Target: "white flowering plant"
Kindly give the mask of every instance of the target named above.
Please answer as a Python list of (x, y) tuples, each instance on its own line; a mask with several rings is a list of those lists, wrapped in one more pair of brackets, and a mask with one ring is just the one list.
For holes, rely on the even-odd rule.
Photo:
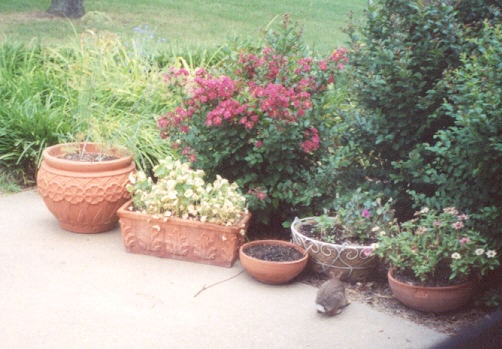
[(154, 174), (157, 179), (156, 183), (140, 171), (130, 176), (130, 183), (126, 188), (132, 195), (132, 206), (130, 210), (138, 211), (143, 213), (150, 214), (155, 218), (167, 220), (171, 217), (177, 217), (185, 219), (227, 225), (234, 225), (248, 212), (245, 198), (240, 192), (236, 183), (232, 183), (218, 175), (213, 183), (205, 183), (204, 178), (204, 171), (191, 169), (188, 163), (167, 158), (161, 161), (154, 169)]
[(440, 212), (427, 208), (415, 213), (414, 218), (400, 225), (395, 225), (396, 234), (392, 237), (386, 236), (380, 236), (379, 242), (375, 246), (375, 253), (390, 263), (400, 275), (411, 275), (419, 282), (426, 285), (433, 285), (447, 283), (452, 284), (463, 281), (476, 274), (483, 275), (489, 270), (493, 270), (499, 263), (496, 250), (492, 249), (480, 233), (472, 229), (469, 215), (459, 213), (454, 207), (448, 207)]

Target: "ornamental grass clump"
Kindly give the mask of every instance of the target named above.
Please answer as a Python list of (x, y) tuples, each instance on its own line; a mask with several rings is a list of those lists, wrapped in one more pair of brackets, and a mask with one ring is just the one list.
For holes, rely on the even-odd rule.
[(170, 217), (179, 217), (185, 219), (227, 225), (235, 225), (247, 211), (245, 198), (240, 192), (236, 183), (232, 183), (218, 175), (213, 183), (204, 183), (204, 171), (191, 169), (188, 163), (168, 158), (160, 161), (154, 169), (154, 174), (157, 179), (156, 183), (140, 171), (130, 176), (130, 183), (127, 188), (132, 195), (133, 206), (129, 209), (152, 215), (155, 218), (162, 218), (167, 221)]
[(394, 226), (399, 231), (394, 237), (382, 236), (376, 250), (376, 254), (388, 261), (395, 270), (394, 275), (400, 278), (417, 282), (429, 286), (449, 285), (459, 283), (477, 275), (482, 276), (489, 270), (493, 270), (499, 263), (495, 249), (491, 248), (483, 236), (472, 228), (469, 216), (458, 212), (454, 207), (447, 207), (441, 213), (427, 207), (416, 213), (414, 218), (404, 223), (400, 227)]

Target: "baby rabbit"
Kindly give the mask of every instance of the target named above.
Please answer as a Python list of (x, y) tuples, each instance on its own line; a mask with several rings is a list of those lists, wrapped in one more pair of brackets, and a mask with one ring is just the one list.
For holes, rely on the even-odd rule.
[(316, 298), (316, 307), (318, 312), (331, 316), (341, 313), (343, 308), (350, 304), (346, 298), (345, 293), (345, 289), (344, 284), (340, 280), (338, 275), (335, 272), (329, 271), (330, 279), (323, 283), (319, 289)]

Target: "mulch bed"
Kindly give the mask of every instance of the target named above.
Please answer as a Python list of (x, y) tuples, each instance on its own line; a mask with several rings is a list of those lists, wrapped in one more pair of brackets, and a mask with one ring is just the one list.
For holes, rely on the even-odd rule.
[[(495, 309), (483, 309), (474, 306), (473, 301), (462, 308), (453, 312), (441, 313), (427, 313), (414, 310), (407, 307), (394, 298), (388, 284), (386, 272), (381, 265), (378, 270), (366, 281), (353, 284), (345, 283), (346, 287), (346, 292), (348, 299), (365, 303), (379, 311), (397, 316), (425, 326), (448, 335), (453, 335), (461, 333), (463, 329), (470, 327), (486, 319)], [(272, 230), (261, 229), (252, 232), (251, 240), (260, 239), (281, 239), (289, 241), (290, 237), (290, 232), (282, 229), (274, 229)], [(307, 268), (296, 278), (296, 281), (311, 285), (318, 288), (322, 283), (328, 279), (327, 275), (316, 273)], [(502, 328), (496, 339), (502, 342)], [(311, 305), (314, 307), (314, 298)]]
[[(373, 276), (364, 282), (358, 282), (354, 284), (345, 283), (347, 298), (351, 301), (359, 301), (367, 304), (379, 311), (397, 316), (431, 328), (435, 330), (449, 335), (453, 335), (461, 333), (463, 329), (473, 326), (486, 318), (493, 310), (486, 310), (475, 307), (471, 302), (462, 308), (453, 312), (441, 313), (428, 313), (414, 310), (407, 307), (394, 298), (388, 284), (385, 272), (379, 269)], [(318, 287), (328, 278), (327, 275), (320, 274), (307, 270), (298, 276), (297, 281)], [(502, 331), (500, 331), (500, 339), (502, 343)]]

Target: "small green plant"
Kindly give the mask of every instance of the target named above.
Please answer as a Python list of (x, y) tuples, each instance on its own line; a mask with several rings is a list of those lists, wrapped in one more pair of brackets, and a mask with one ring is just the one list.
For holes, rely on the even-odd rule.
[(192, 220), (228, 225), (236, 224), (247, 211), (245, 198), (239, 191), (236, 183), (231, 183), (218, 175), (214, 183), (205, 183), (203, 170), (192, 170), (189, 164), (168, 157), (160, 162), (154, 169), (154, 173), (158, 181), (154, 183), (151, 177), (147, 177), (142, 171), (130, 175), (130, 184), (126, 187), (132, 195), (134, 210), (153, 215), (154, 217), (167, 219), (172, 216)]
[(502, 306), (502, 284), (500, 284), (490, 288), (481, 294), (475, 301), (475, 305), (490, 308), (498, 308)]
[[(379, 236), (391, 234), (392, 230), (392, 226), (396, 223), (394, 216), (394, 211), (391, 206), (393, 199), (385, 200), (381, 194), (371, 191), (364, 191), (359, 188), (354, 191), (338, 198), (332, 203), (333, 211), (331, 215), (326, 209), (324, 214), (314, 218), (314, 224), (312, 228), (318, 235), (321, 240), (332, 243), (336, 241), (355, 242), (362, 244), (369, 245), (376, 242)], [(370, 253), (371, 249), (366, 252)]]
[(500, 264), (496, 257), (497, 253), (486, 241), (480, 233), (471, 228), (469, 216), (458, 212), (454, 207), (449, 207), (438, 213), (434, 209), (425, 208), (415, 214), (415, 218), (395, 227), (399, 231), (394, 237), (380, 236), (380, 240), (376, 248), (376, 254), (386, 260), (398, 271), (411, 274), (422, 283), (449, 282), (447, 281), (460, 282), (478, 273), (483, 276), (488, 270), (492, 270)]
[(392, 198), (385, 200), (381, 194), (373, 191), (364, 191), (359, 188), (352, 192), (339, 198), (333, 204), (336, 214), (337, 220), (343, 228), (345, 237), (355, 237), (361, 241), (369, 241), (374, 239), (380, 235), (385, 235), (390, 233), (390, 227), (395, 223), (394, 212), (392, 205), (393, 201)]
[(320, 234), (321, 238), (322, 239), (328, 242), (331, 242), (332, 238), (329, 234), (334, 227), (336, 220), (334, 217), (330, 217), (326, 214), (321, 215), (315, 218), (315, 225), (313, 229), (318, 233)]
[(16, 176), (15, 172), (11, 171), (7, 171), (1, 167), (0, 168), (0, 194), (2, 193), (6, 193), (19, 192), (21, 189), (20, 184), (23, 182)]

